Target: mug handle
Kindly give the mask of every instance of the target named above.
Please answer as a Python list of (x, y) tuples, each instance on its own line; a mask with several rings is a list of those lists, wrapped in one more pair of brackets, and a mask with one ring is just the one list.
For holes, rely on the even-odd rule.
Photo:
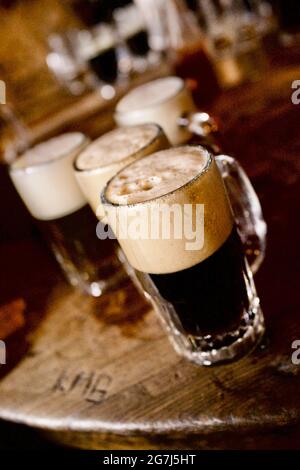
[(219, 125), (216, 119), (208, 113), (200, 111), (195, 111), (197, 112), (192, 112), (183, 114), (178, 120), (178, 124), (179, 126), (187, 129), (191, 134), (199, 137), (200, 141), (199, 143), (204, 146), (211, 152), (215, 155), (221, 153), (221, 146), (219, 142)]
[(251, 183), (244, 170), (234, 158), (227, 155), (221, 154), (220, 146), (218, 143), (218, 135), (219, 127), (215, 118), (205, 112), (198, 111), (185, 114), (179, 119), (178, 124), (183, 127), (185, 127), (193, 134), (197, 136), (202, 140), (201, 144), (214, 154), (216, 162), (222, 175), (232, 208), (237, 227), (244, 247), (246, 256), (250, 267), (253, 273), (257, 272), (265, 256), (266, 242), (267, 226), (262, 213), (262, 209), (256, 193)]
[(256, 193), (247, 175), (239, 163), (231, 156), (221, 154), (214, 157), (224, 181), (231, 205), (239, 234), (245, 250), (245, 254), (252, 272), (256, 273), (260, 266), (265, 256), (267, 227), (266, 223), (264, 219), (260, 202)]

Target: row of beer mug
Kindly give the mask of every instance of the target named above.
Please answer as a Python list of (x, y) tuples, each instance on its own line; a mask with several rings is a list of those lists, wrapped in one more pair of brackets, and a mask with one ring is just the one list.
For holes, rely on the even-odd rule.
[[(184, 81), (177, 77), (165, 77), (135, 88), (121, 99), (115, 110), (115, 118), (119, 127), (91, 142), (81, 133), (64, 134), (33, 147), (11, 165), (10, 176), (20, 196), (52, 246), (55, 255), (71, 284), (79, 286), (93, 296), (99, 296), (104, 292), (117, 286), (128, 273), (151, 301), (161, 318), (177, 351), (186, 358), (198, 364), (205, 365), (226, 361), (239, 357), (253, 348), (263, 334), (264, 322), (252, 275), (258, 268), (263, 259), (265, 251), (266, 227), (258, 198), (248, 178), (235, 159), (221, 154), (213, 137), (216, 127), (214, 121), (205, 113), (197, 111)], [(199, 246), (191, 245), (188, 233), (195, 233)], [(182, 230), (178, 236), (179, 225), (190, 222), (190, 231)], [(166, 221), (169, 231), (167, 237), (162, 226)], [(141, 224), (139, 235), (131, 229)], [(146, 235), (140, 236), (147, 221)], [(181, 211), (178, 218), (174, 209)], [(100, 221), (96, 225), (95, 213)]]

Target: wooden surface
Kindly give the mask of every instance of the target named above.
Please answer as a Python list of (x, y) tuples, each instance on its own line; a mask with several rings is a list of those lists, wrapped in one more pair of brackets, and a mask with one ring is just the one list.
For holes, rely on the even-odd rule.
[(235, 363), (213, 368), (202, 368), (188, 363), (176, 356), (155, 315), (129, 282), (114, 293), (95, 300), (76, 292), (64, 283), (53, 261), (40, 241), (30, 240), (3, 244), (0, 248), (1, 268), (1, 305), (19, 297), (25, 299), (27, 324), (9, 343), (8, 367), (1, 365), (0, 396), (0, 418), (40, 428), (49, 437), (68, 445), (89, 448), (214, 448), (300, 448), (300, 366), (291, 364), (292, 340), (300, 339), (299, 264), (299, 153), (300, 149), (299, 120), (300, 107), (291, 103), (291, 82), (299, 77), (299, 68), (292, 66), (274, 66), (262, 81), (227, 93), (215, 105), (215, 113), (224, 119), (225, 148), (235, 154), (247, 170), (260, 196), (269, 228), (267, 257), (255, 279), (266, 319), (267, 334), (262, 343), (252, 354)]

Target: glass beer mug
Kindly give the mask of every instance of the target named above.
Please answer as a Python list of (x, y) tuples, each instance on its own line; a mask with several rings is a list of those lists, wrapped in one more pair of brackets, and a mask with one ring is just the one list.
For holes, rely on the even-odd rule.
[[(223, 180), (213, 155), (201, 146), (190, 146), (186, 145), (156, 152), (131, 163), (116, 174), (107, 184), (102, 193), (102, 200), (109, 223), (117, 237), (123, 251), (132, 267), (132, 272), (137, 282), (158, 313), (177, 352), (189, 360), (199, 365), (209, 365), (236, 359), (250, 351), (262, 337), (264, 330), (264, 320), (255, 286), (237, 229)], [(241, 199), (246, 202), (249, 196), (246, 191)]]

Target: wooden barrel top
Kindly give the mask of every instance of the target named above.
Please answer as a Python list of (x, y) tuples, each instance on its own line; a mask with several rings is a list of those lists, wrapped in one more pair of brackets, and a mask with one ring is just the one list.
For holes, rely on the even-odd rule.
[(0, 418), (37, 427), (64, 444), (87, 448), (230, 448), (255, 448), (279, 445), (286, 448), (299, 441), (300, 407), (299, 401), (300, 367), (292, 363), (292, 341), (300, 339), (299, 304), (299, 226), (298, 215), (300, 167), (299, 107), (291, 103), (291, 83), (299, 75), (296, 66), (278, 69), (264, 81), (227, 93), (216, 103), (215, 112), (223, 118), (226, 149), (238, 157), (250, 175), (261, 199), (268, 226), (268, 252), (264, 263), (255, 279), (266, 319), (267, 333), (260, 346), (248, 356), (228, 365), (210, 368), (198, 367), (185, 361), (175, 354), (155, 314), (128, 280), (119, 289), (98, 299), (92, 299), (67, 286), (47, 250), (39, 239), (16, 241), (0, 245), (1, 273), (1, 304), (13, 305), (14, 298), (25, 301), (26, 325), (8, 341), (8, 366), (0, 366)]

